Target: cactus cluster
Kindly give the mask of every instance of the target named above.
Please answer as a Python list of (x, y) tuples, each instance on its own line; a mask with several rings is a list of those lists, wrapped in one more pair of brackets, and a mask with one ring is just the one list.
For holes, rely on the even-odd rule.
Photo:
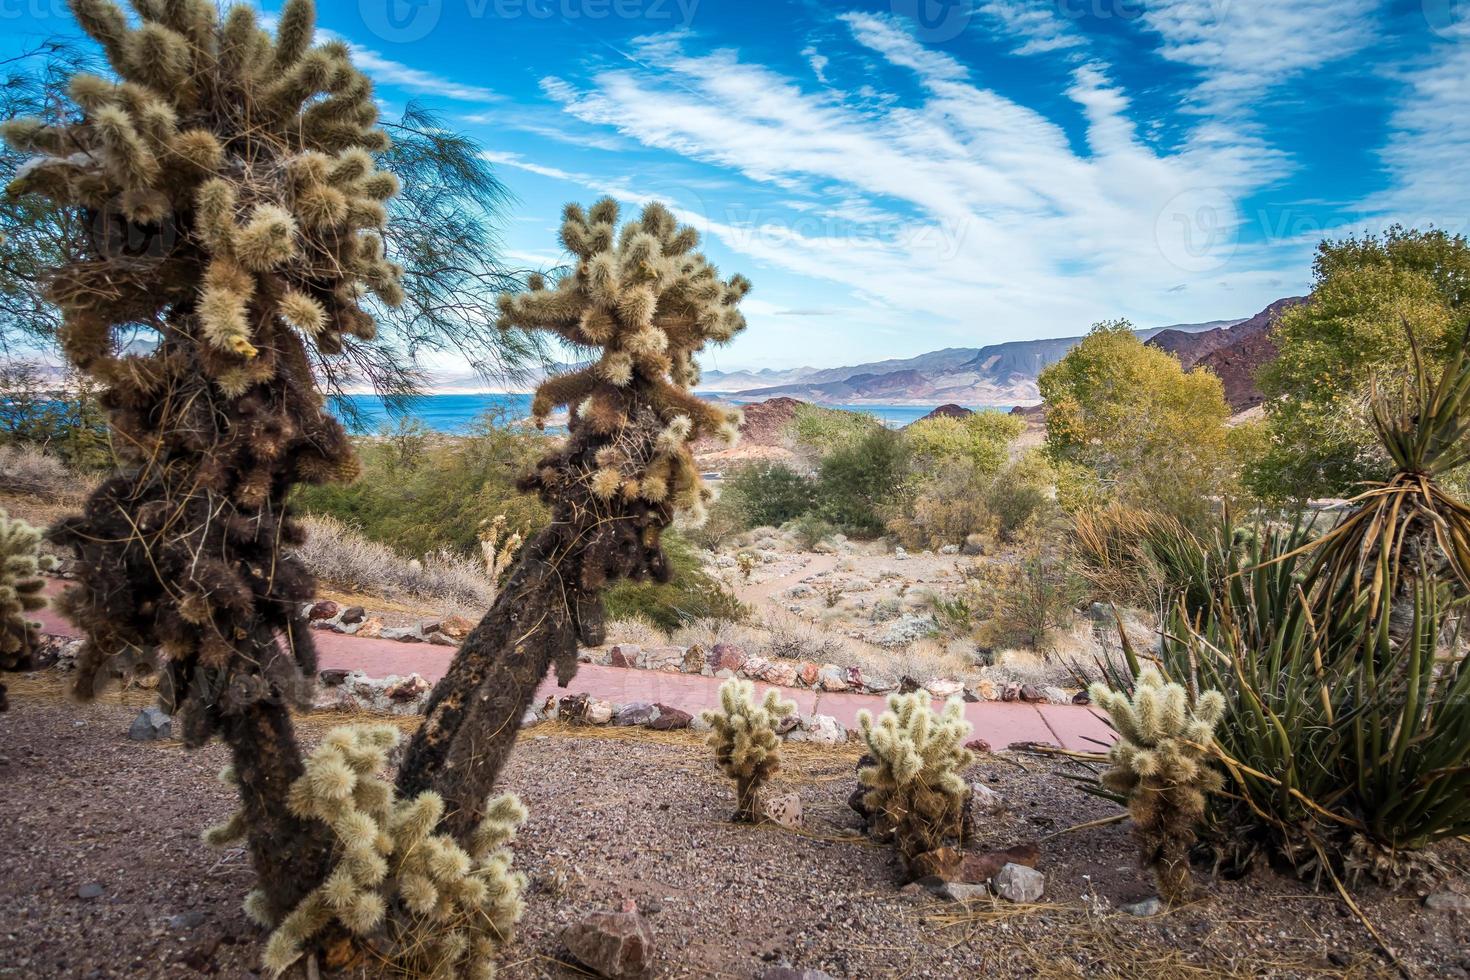
[[(45, 583), (39, 575), (54, 566), (52, 556), (39, 554), (40, 532), (23, 521), (12, 519), (0, 509), (0, 670), (13, 671), (29, 667), (36, 642), (38, 624), (26, 618), (26, 614), (43, 608), (47, 602), (41, 594)], [(0, 684), (0, 712), (8, 707), (5, 685)]]
[(973, 729), (963, 715), (963, 704), (957, 697), (948, 701), (941, 713), (932, 712), (926, 693), (890, 694), (887, 710), (875, 720), (869, 711), (859, 712), (858, 721), (869, 755), (858, 771), (861, 785), (868, 788), (862, 801), (872, 823), (872, 830), (880, 839), (891, 836), (906, 867), (912, 868), (917, 857), (945, 846), (949, 840), (964, 840), (970, 791), (960, 772), (974, 763), (975, 755), (963, 745)]
[[(662, 203), (646, 204), (638, 218), (618, 227), (619, 205), (608, 197), (586, 210), (573, 203), (565, 209), (560, 241), (576, 260), (572, 271), (554, 284), (535, 278), (526, 292), (502, 296), (500, 327), (549, 331), (576, 347), (601, 351), (596, 361), (583, 368), (548, 379), (535, 393), (531, 413), (542, 423), (556, 408), (568, 407), (573, 425), (605, 439), (590, 466), (575, 475), (599, 501), (623, 498), (699, 512), (708, 498), (687, 446), (698, 437), (719, 437), (732, 442), (738, 434), (739, 413), (707, 403), (690, 393), (700, 374), (694, 357), (708, 342), (725, 343), (746, 325), (737, 305), (751, 284), (739, 274), (725, 282), (696, 247), (700, 239), (694, 228), (680, 226)], [(635, 419), (635, 400), (652, 413), (659, 428), (652, 439), (618, 439)], [(548, 489), (569, 476), (554, 467), (543, 467), (538, 480)]]
[(783, 700), (777, 688), (770, 688), (762, 701), (756, 702), (752, 681), (730, 677), (719, 689), (721, 708), (703, 711), (702, 718), (712, 727), (707, 742), (715, 751), (717, 763), (737, 785), (737, 809), (734, 819), (740, 822), (757, 822), (760, 812), (760, 792), (767, 782), (780, 768), (780, 739), (775, 729), (776, 723), (796, 710), (795, 702)]
[(1216, 690), (1202, 693), (1192, 705), (1184, 686), (1166, 681), (1156, 668), (1148, 667), (1139, 672), (1132, 697), (1099, 683), (1091, 686), (1090, 697), (1108, 712), (1119, 737), (1108, 752), (1111, 766), (1101, 780), (1106, 788), (1126, 795), (1144, 865), (1154, 870), (1161, 898), (1172, 903), (1188, 900), (1193, 891), (1188, 852), (1195, 839), (1195, 827), (1205, 813), (1208, 795), (1221, 789), (1222, 777), (1207, 761), (1215, 727), (1224, 714), (1225, 700)]
[[(408, 799), (396, 799), (392, 785), (377, 776), (400, 737), (396, 727), (363, 725), (334, 729), (307, 761), (305, 773), (290, 786), (290, 806), (298, 816), (326, 822), (335, 838), (334, 865), (327, 879), (278, 922), (273, 920), (262, 892), (251, 892), (245, 910), (263, 925), (273, 928), (263, 959), (273, 976), (281, 974), (301, 956), (307, 943), (335, 922), (362, 940), (385, 939), (381, 952), (409, 976), (493, 979), (496, 953), (507, 941), (523, 910), (524, 875), (511, 870), (512, 852), (506, 847), (527, 814), (517, 797), (506, 793), (487, 802), (484, 816), (464, 846), (436, 830), (444, 811), (444, 799), (430, 790)], [(203, 835), (208, 843), (220, 847), (244, 836), (248, 829), (243, 811)], [(220, 778), (233, 782), (233, 773), (227, 769)]]
[(77, 213), (83, 230), (47, 283), (48, 295), (65, 316), (59, 339), (71, 363), (106, 386), (102, 400), (127, 470), (98, 488), (82, 515), (59, 522), (52, 538), (77, 550), (80, 588), (72, 590), (67, 611), (88, 636), (79, 660), (77, 692), (83, 698), (132, 656), (161, 654), (169, 666), (160, 689), (192, 745), (208, 737), (226, 716), (268, 698), (300, 699), (314, 660), (306, 631), (294, 612), (313, 590), (308, 571), (280, 550), (300, 535), (283, 510), (291, 484), (349, 477), (357, 466), (343, 428), (325, 411), (311, 363), (375, 332), (367, 304), (401, 301), (400, 269), (386, 259), (381, 228), (398, 181), (375, 167), (373, 154), (387, 149), (369, 80), (354, 68), (344, 42), (314, 43), (315, 10), (310, 0), (288, 0), (271, 35), (250, 6), (236, 5), (223, 12), (210, 0), (135, 3), (132, 19), (110, 0), (69, 0), (79, 25), (99, 43), (115, 78), (78, 73), (68, 83), (74, 110), (63, 125), (21, 118), (5, 123), (4, 136), (16, 149), (33, 155), (8, 188), (11, 194), (35, 193)]

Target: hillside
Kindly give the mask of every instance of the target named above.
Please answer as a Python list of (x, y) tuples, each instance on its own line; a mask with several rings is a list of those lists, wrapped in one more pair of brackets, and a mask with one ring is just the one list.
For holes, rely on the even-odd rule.
[(1270, 329), (1284, 312), (1307, 301), (1306, 297), (1296, 296), (1277, 300), (1251, 318), (1229, 326), (1192, 334), (1165, 330), (1154, 336), (1147, 343), (1175, 354), (1187, 369), (1201, 365), (1219, 376), (1224, 384), (1226, 398), (1234, 412), (1245, 411), (1261, 403), (1264, 398), (1254, 382), (1258, 369), (1276, 358), (1277, 350), (1270, 336)]
[[(929, 404), (948, 401), (964, 405), (1017, 405), (1039, 400), (1036, 382), (1042, 370), (1064, 357), (1081, 336), (1001, 343), (978, 348), (948, 348), (902, 359), (892, 359), (832, 369), (797, 368), (789, 372), (758, 371), (769, 383), (756, 387), (742, 387), (740, 383), (753, 376), (747, 372), (728, 374), (707, 371), (700, 389), (750, 400), (786, 397), (827, 404)], [(1222, 331), (1242, 321), (1222, 320), (1136, 331), (1144, 340), (1163, 334), (1184, 336)]]

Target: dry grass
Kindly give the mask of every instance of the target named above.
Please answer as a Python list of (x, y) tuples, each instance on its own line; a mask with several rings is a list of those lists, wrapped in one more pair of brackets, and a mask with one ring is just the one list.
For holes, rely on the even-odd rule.
[(670, 644), (670, 637), (652, 623), (639, 617), (610, 620), (606, 625), (605, 644), (628, 644), (643, 647), (654, 647)]
[(315, 575), (325, 583), (349, 593), (375, 596), (391, 600), (414, 598), (434, 603), (447, 613), (468, 609), (483, 610), (492, 603), (495, 591), (480, 562), (444, 551), (421, 560), (406, 558), (385, 545), (367, 539), (357, 531), (332, 518), (314, 515), (303, 518), (308, 538), (295, 552)]

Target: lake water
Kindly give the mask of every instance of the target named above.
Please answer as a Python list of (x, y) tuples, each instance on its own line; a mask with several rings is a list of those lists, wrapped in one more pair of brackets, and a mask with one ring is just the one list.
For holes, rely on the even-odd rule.
[[(477, 393), (473, 394), (438, 394), (421, 396), (412, 400), (407, 407), (406, 416), (420, 421), (434, 431), (452, 434), (463, 434), (490, 413), (498, 424), (506, 424), (528, 417), (532, 397), (528, 394)], [(334, 413), (357, 434), (371, 434), (392, 423), (390, 415), (379, 397), (364, 394), (346, 396), (333, 406)], [(829, 405), (828, 407), (872, 414), (891, 427), (907, 425), (929, 413), (934, 406), (886, 405)], [(986, 406), (993, 410), (1008, 411), (1010, 406)], [(706, 396), (719, 400), (719, 393), (711, 393)]]

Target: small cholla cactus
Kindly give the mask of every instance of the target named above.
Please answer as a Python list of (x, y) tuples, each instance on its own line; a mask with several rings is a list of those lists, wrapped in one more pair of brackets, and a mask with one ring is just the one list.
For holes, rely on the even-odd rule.
[(1186, 690), (1179, 684), (1166, 682), (1155, 667), (1147, 667), (1138, 675), (1132, 697), (1097, 682), (1088, 691), (1093, 701), (1108, 711), (1119, 737), (1108, 753), (1113, 767), (1103, 775), (1103, 786), (1127, 795), (1144, 866), (1153, 868), (1161, 897), (1171, 903), (1187, 901), (1193, 893), (1188, 852), (1195, 839), (1195, 826), (1204, 815), (1209, 794), (1222, 789), (1221, 775), (1206, 762), (1216, 725), (1224, 714), (1225, 700), (1218, 691), (1204, 692), (1191, 707)]
[(482, 523), (479, 538), (488, 576), (491, 582), (497, 587), (504, 577), (522, 543), (522, 535), (517, 531), (506, 536), (507, 519), (502, 513)]
[(741, 552), (736, 557), (736, 564), (743, 581), (748, 582), (757, 564), (757, 559), (755, 555), (749, 552)]
[(907, 869), (911, 869), (916, 857), (964, 838), (970, 790), (960, 773), (975, 761), (974, 754), (963, 746), (973, 728), (964, 718), (962, 701), (952, 698), (938, 715), (932, 711), (926, 693), (890, 695), (887, 710), (875, 722), (870, 712), (861, 711), (857, 718), (871, 759), (859, 768), (859, 780), (868, 790), (862, 800), (879, 838), (891, 834)]
[[(10, 671), (23, 670), (30, 666), (39, 624), (27, 619), (25, 614), (44, 608), (47, 600), (41, 595), (45, 583), (39, 574), (55, 566), (52, 556), (38, 554), (41, 532), (22, 521), (9, 518), (5, 511), (0, 510), (0, 670)], [(0, 684), (0, 712), (8, 707), (4, 684)]]
[[(262, 892), (251, 892), (245, 910), (263, 925), (274, 928), (264, 953), (264, 964), (278, 976), (302, 955), (305, 945), (335, 920), (357, 937), (387, 936), (394, 968), (413, 976), (493, 979), (495, 954), (507, 941), (523, 910), (524, 875), (511, 871), (512, 855), (506, 846), (527, 814), (517, 797), (507, 793), (487, 802), (484, 816), (464, 847), (436, 829), (444, 811), (444, 799), (430, 790), (409, 799), (396, 799), (391, 785), (376, 775), (386, 764), (387, 752), (399, 742), (397, 728), (365, 725), (333, 729), (307, 761), (305, 773), (290, 788), (290, 807), (298, 816), (328, 823), (336, 841), (336, 862), (328, 878), (279, 921), (272, 920)], [(203, 835), (207, 842), (220, 847), (245, 835), (248, 829), (243, 811)], [(221, 778), (232, 783), (234, 774), (226, 769)]]
[(780, 739), (775, 730), (778, 721), (797, 710), (795, 703), (783, 700), (777, 688), (769, 688), (763, 701), (755, 702), (753, 682), (731, 677), (720, 688), (721, 709), (703, 711), (702, 718), (713, 727), (707, 742), (715, 751), (718, 764), (737, 785), (737, 809), (734, 820), (753, 824), (760, 818), (760, 793), (764, 785), (780, 768)]
[[(264, 700), (302, 702), (315, 663), (309, 633), (294, 613), (315, 592), (308, 570), (280, 549), (300, 541), (300, 529), (284, 514), (291, 485), (351, 477), (357, 465), (344, 429), (325, 409), (312, 364), (375, 337), (374, 305), (401, 302), (401, 269), (384, 256), (385, 203), (398, 191), (397, 179), (374, 162), (388, 146), (369, 79), (355, 68), (345, 41), (317, 42), (311, 0), (286, 0), (268, 33), (249, 4), (222, 8), (213, 0), (133, 3), (134, 17), (111, 0), (70, 0), (77, 24), (99, 44), (110, 74), (76, 73), (66, 87), (72, 104), (57, 125), (29, 117), (4, 122), (4, 139), (28, 158), (8, 187), (9, 194), (42, 196), (74, 217), (64, 263), (47, 274), (47, 296), (65, 315), (58, 337), (70, 364), (105, 387), (102, 399), (124, 467), (95, 491), (82, 514), (57, 522), (52, 539), (76, 549), (79, 586), (68, 593), (64, 609), (87, 635), (76, 674), (76, 694), (85, 699), (135, 650), (158, 651), (168, 665), (160, 691), (191, 746), (207, 739), (223, 721)], [(123, 343), (140, 330), (149, 342)]]

